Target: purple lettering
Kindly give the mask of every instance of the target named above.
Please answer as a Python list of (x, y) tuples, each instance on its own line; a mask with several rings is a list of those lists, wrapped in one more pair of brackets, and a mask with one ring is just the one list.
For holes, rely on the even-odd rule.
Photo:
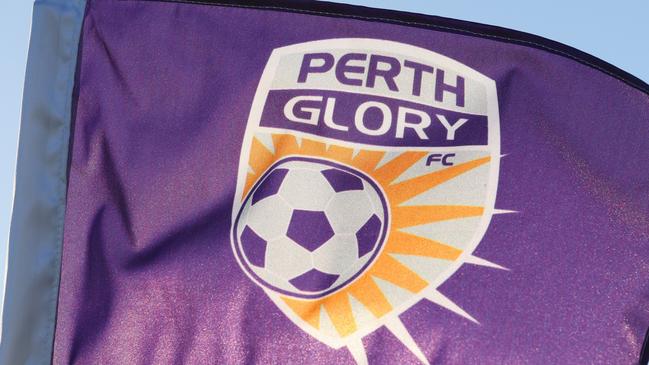
[[(310, 54), (305, 54), (303, 59), (298, 78), (298, 83), (303, 83), (307, 81), (308, 74), (313, 73), (323, 73), (329, 71), (333, 67), (334, 63), (334, 58), (332, 54), (326, 53), (314, 53)], [(314, 60), (320, 60), (322, 65), (314, 65)]]
[(456, 78), (456, 85), (450, 85), (445, 82), (445, 74), (443, 70), (439, 69), (437, 71), (435, 87), (435, 100), (439, 102), (443, 102), (444, 92), (449, 92), (456, 95), (456, 105), (459, 107), (464, 107), (465, 103), (465, 79), (458, 75)]
[(423, 74), (424, 72), (433, 73), (434, 69), (433, 67), (416, 62), (407, 60), (404, 61), (404, 67), (410, 68), (414, 70), (413, 82), (412, 93), (415, 96), (421, 96), (421, 86)]
[[(371, 55), (370, 58), (367, 79), (366, 86), (372, 88), (375, 86), (376, 78), (380, 77), (384, 79), (389, 89), (393, 91), (399, 91), (396, 83), (394, 79), (401, 71), (401, 66), (399, 60), (393, 57), (377, 55)], [(380, 69), (378, 64), (384, 64), (389, 67), (386, 69)]]
[(358, 86), (362, 86), (362, 80), (358, 79), (348, 78), (347, 73), (359, 74), (363, 74), (366, 69), (362, 66), (355, 66), (347, 64), (351, 61), (364, 61), (368, 58), (366, 54), (354, 53), (350, 53), (342, 56), (337, 63), (335, 72), (337, 80), (342, 84)]

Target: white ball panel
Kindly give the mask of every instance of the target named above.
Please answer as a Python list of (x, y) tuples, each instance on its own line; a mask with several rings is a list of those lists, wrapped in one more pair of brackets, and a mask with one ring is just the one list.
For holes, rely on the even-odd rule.
[(251, 206), (249, 202), (244, 213), (246, 217), (245, 221), (258, 235), (267, 241), (286, 235), (292, 212), (291, 208), (278, 194), (264, 199)]
[(281, 163), (281, 168), (285, 168), (293, 171), (302, 169), (303, 170), (321, 171), (330, 167), (326, 165), (321, 163), (308, 161), (292, 160), (293, 161), (288, 161), (282, 164)]
[(339, 278), (333, 285), (338, 285), (342, 283), (350, 278), (360, 271), (370, 258), (371, 255), (365, 255), (363, 258), (357, 259), (343, 272)]
[(383, 222), (384, 219), (384, 214), (383, 205), (380, 197), (377, 191), (367, 182), (363, 181), (364, 186), (364, 190), (368, 198), (371, 203), (373, 211)]
[[(282, 237), (268, 243), (266, 250), (266, 261), (265, 265), (266, 269), (272, 272), (284, 280), (289, 280), (297, 276), (310, 270), (313, 266), (311, 254), (305, 249), (286, 237)], [(288, 285), (287, 282), (284, 286)]]
[(282, 197), (295, 209), (318, 211), (323, 210), (326, 205), (334, 194), (333, 188), (319, 171), (303, 169), (290, 170), (283, 182), (279, 192)]
[(346, 235), (336, 235), (313, 253), (314, 267), (321, 271), (332, 274), (341, 274), (348, 270), (358, 258), (358, 245), (354, 236)]
[(332, 198), (325, 211), (330, 223), (336, 234), (354, 234), (364, 225), (374, 212), (371, 202), (364, 191), (358, 190), (338, 193)]
[(269, 284), (277, 288), (280, 288), (286, 290), (295, 290), (287, 282), (287, 280), (272, 272), (264, 268), (258, 268), (253, 266), (252, 268), (255, 273), (264, 281)]

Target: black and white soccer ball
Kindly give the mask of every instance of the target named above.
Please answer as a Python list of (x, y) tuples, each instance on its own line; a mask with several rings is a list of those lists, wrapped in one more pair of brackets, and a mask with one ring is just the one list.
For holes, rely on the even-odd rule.
[(270, 289), (293, 296), (313, 298), (328, 294), (346, 285), (367, 268), (380, 249), (385, 237), (387, 221), (387, 203), (378, 185), (362, 173), (352, 168), (327, 160), (294, 156), (278, 162), (266, 172), (248, 194), (235, 223), (235, 241), (239, 258), (257, 282)]

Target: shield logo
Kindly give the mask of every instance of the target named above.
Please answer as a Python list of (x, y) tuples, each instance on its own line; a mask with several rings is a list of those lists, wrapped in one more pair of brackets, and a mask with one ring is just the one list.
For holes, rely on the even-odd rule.
[(485, 233), (493, 214), (498, 180), (500, 152), (498, 103), (495, 82), (465, 65), (430, 50), (401, 43), (375, 39), (331, 39), (292, 45), (274, 50), (268, 60), (252, 104), (241, 152), (231, 228), (232, 250), (242, 269), (298, 328), (335, 349), (347, 347), (359, 364), (367, 361), (361, 339), (384, 325), (423, 361), (427, 362), (398, 317), (420, 300), (430, 300), (475, 321), (436, 289), (464, 263), (499, 267), (472, 255)]

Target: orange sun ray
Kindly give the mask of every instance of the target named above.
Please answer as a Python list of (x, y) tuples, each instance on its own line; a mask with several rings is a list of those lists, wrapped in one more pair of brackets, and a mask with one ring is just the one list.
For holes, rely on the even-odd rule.
[(369, 173), (373, 171), (377, 165), (384, 156), (386, 152), (378, 151), (361, 150), (352, 160), (351, 164), (365, 172)]
[(285, 156), (297, 153), (300, 149), (297, 143), (297, 139), (292, 135), (287, 135), (273, 134), (272, 137), (273, 143), (275, 150), (275, 160)]
[(373, 177), (382, 185), (386, 187), (394, 180), (427, 154), (426, 152), (404, 152), (382, 166), (372, 173)]
[(319, 330), (320, 320), (320, 315), (321, 301), (308, 301), (298, 300), (286, 297), (281, 297), (282, 299), (293, 311), (298, 316), (313, 327)]
[(302, 154), (312, 156), (319, 156), (321, 157), (326, 156), (326, 144), (321, 142), (316, 141), (311, 139), (303, 138), (301, 141), (299, 153)]
[(371, 311), (376, 318), (379, 318), (388, 313), (392, 308), (386, 297), (372, 278), (368, 276), (363, 276), (357, 280), (354, 284), (351, 285), (348, 291), (353, 296), (362, 304)]
[(341, 337), (347, 336), (355, 332), (357, 328), (350, 301), (348, 295), (344, 292), (337, 295), (331, 295), (323, 300), (324, 307), (336, 330)]
[(298, 146), (297, 140), (295, 136), (284, 134), (272, 134), (271, 136), (275, 152), (274, 154), (262, 143), (255, 136), (252, 141), (250, 155), (248, 163), (254, 173), (248, 173), (244, 187), (242, 196), (245, 197), (254, 184), (269, 167), (273, 163), (282, 157), (294, 154), (303, 151), (308, 154), (313, 154), (317, 155), (320, 152), (324, 153), (324, 144), (313, 141), (307, 142), (306, 146)]
[(395, 206), (400, 204), (434, 187), (452, 179), (464, 173), (482, 165), (490, 161), (490, 157), (484, 157), (450, 167), (413, 178), (388, 187), (386, 189), (389, 201)]
[(448, 260), (454, 260), (458, 258), (462, 252), (460, 249), (435, 241), (407, 233), (396, 231), (390, 233), (390, 241), (385, 250), (389, 253), (396, 254), (413, 255)]
[(416, 293), (424, 289), (428, 284), (424, 279), (394, 258), (388, 255), (384, 255), (379, 258), (375, 264), (370, 270), (369, 275), (385, 280), (411, 292)]
[(272, 163), (274, 159), (274, 154), (261, 142), (257, 138), (253, 138), (251, 146), (249, 165), (252, 169), (255, 174), (259, 175), (263, 173)]
[(480, 216), (484, 213), (484, 208), (477, 206), (439, 206), (434, 205), (430, 206), (409, 206), (393, 207), (392, 210), (393, 219), (392, 224), (392, 229), (396, 229), (415, 226), (428, 223), (447, 220)]
[(242, 196), (242, 200), (245, 199), (245, 198), (255, 182), (257, 181), (258, 175), (253, 173), (248, 173), (246, 179), (243, 190)]
[(336, 145), (330, 145), (326, 152), (327, 157), (331, 158), (335, 160), (343, 163), (350, 164), (352, 160), (353, 149)]
[(245, 197), (252, 186), (266, 169), (275, 161), (273, 153), (256, 138), (253, 138), (251, 146), (251, 150), (249, 164), (250, 168), (253, 170), (253, 174), (248, 172), (242, 196)]

